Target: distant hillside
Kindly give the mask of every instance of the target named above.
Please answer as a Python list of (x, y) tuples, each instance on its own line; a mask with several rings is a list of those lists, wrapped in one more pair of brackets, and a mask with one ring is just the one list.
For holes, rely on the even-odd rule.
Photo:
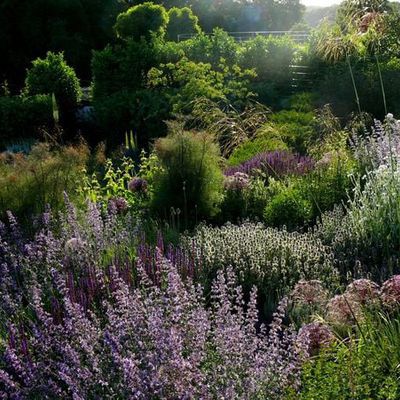
[(334, 22), (336, 16), (336, 12), (338, 8), (338, 5), (334, 5), (329, 7), (321, 7), (315, 6), (307, 7), (305, 12), (304, 19), (306, 23), (312, 27), (317, 27), (325, 18), (329, 21)]

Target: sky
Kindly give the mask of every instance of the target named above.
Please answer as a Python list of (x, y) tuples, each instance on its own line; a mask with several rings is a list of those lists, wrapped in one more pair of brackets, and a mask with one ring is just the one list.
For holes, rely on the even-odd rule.
[[(341, 3), (342, 0), (301, 0), (301, 3), (307, 6), (319, 6), (324, 7), (332, 5)], [(397, 1), (399, 0), (395, 0), (393, 1)]]
[(342, 1), (340, 0), (301, 0), (301, 3), (307, 6), (311, 6), (309, 5), (315, 6), (319, 6), (324, 7), (329, 6), (334, 4), (338, 4)]

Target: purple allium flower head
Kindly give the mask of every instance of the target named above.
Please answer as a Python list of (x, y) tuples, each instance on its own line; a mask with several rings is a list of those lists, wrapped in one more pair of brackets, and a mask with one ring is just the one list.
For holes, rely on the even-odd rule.
[(147, 192), (148, 184), (146, 180), (142, 178), (138, 177), (134, 177), (128, 184), (128, 189), (133, 192), (136, 193), (140, 193), (142, 194)]
[(377, 299), (379, 295), (379, 286), (371, 280), (365, 279), (358, 279), (349, 284), (345, 292), (350, 296), (347, 297), (353, 297), (359, 302), (363, 305), (369, 304), (371, 302)]
[(361, 318), (362, 316), (361, 304), (357, 300), (355, 297), (346, 293), (341, 295), (337, 295), (331, 299), (328, 303), (327, 308), (327, 319), (334, 324), (341, 325), (352, 325), (355, 323), (355, 319)]
[(128, 202), (122, 197), (117, 197), (109, 200), (109, 207), (113, 208), (116, 212), (117, 214), (121, 214), (125, 212), (128, 208)]
[(400, 275), (396, 275), (391, 278), (383, 283), (381, 290), (381, 299), (384, 305), (391, 307), (396, 307), (400, 305)]
[(236, 167), (228, 168), (225, 172), (225, 176), (231, 176), (238, 172), (244, 173), (251, 176), (261, 173), (267, 176), (275, 177), (279, 177), (292, 174), (293, 175), (303, 175), (313, 170), (315, 164), (313, 159), (309, 157), (291, 153), (287, 151), (275, 151), (273, 152), (268, 152), (259, 154), (246, 162)]
[(324, 287), (321, 281), (317, 280), (309, 280), (311, 281), (300, 280), (295, 286), (291, 294), (291, 297), (294, 303), (301, 306), (319, 305), (321, 306), (325, 305), (328, 299), (328, 291)]
[(227, 190), (235, 190), (239, 191), (249, 187), (250, 183), (250, 179), (249, 175), (246, 174), (241, 172), (237, 172), (232, 175), (228, 176), (225, 177), (224, 185)]
[(85, 246), (85, 242), (79, 238), (74, 237), (70, 239), (65, 243), (65, 253), (69, 255), (75, 252), (79, 251)]
[(300, 330), (298, 336), (297, 341), (303, 351), (305, 351), (308, 356), (313, 356), (319, 353), (320, 350), (329, 346), (335, 339), (331, 329), (326, 325), (319, 322), (314, 322), (303, 326)]

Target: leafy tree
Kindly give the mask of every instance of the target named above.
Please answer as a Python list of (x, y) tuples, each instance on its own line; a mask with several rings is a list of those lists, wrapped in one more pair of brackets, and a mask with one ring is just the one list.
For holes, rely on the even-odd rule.
[(95, 52), (92, 60), (93, 74), (93, 99), (98, 119), (110, 144), (118, 144), (122, 142), (124, 133), (131, 130), (135, 131), (138, 135), (139, 146), (147, 146), (149, 137), (160, 136), (164, 128), (163, 120), (167, 119), (169, 105), (165, 98), (159, 93), (158, 89), (149, 87), (147, 76), (150, 69), (158, 64), (163, 60), (172, 60), (174, 56), (174, 49), (166, 48), (155, 39), (148, 41), (143, 38), (139, 41), (131, 40), (116, 46), (107, 46), (104, 50)]
[(147, 2), (130, 8), (130, 9), (125, 12), (118, 15), (115, 27), (116, 32), (119, 37), (125, 39), (131, 38), (135, 40), (140, 40), (141, 36), (147, 39), (150, 39), (152, 33), (163, 36), (168, 23), (168, 14), (164, 7), (150, 2)]
[(169, 22), (167, 28), (167, 36), (169, 40), (176, 41), (179, 34), (197, 34), (201, 32), (198, 17), (194, 15), (191, 9), (187, 7), (181, 8), (173, 7), (168, 11), (169, 17)]
[(56, 54), (48, 51), (46, 58), (33, 61), (32, 66), (28, 71), (25, 83), (25, 92), (30, 95), (47, 94), (55, 94), (57, 102), (62, 110), (67, 110), (76, 106), (81, 96), (81, 92), (79, 80), (76, 75), (75, 70), (66, 64), (63, 53)]
[(77, 72), (81, 79), (90, 80), (91, 49), (102, 49), (113, 37), (113, 25), (117, 14), (126, 9), (126, 5), (114, 0), (20, 0), (16, 2), (12, 0), (0, 0), (0, 80), (8, 79), (12, 92), (18, 92), (23, 85), (26, 70), (29, 66), (32, 60), (45, 55), (47, 51), (59, 52), (63, 51), (68, 62)]

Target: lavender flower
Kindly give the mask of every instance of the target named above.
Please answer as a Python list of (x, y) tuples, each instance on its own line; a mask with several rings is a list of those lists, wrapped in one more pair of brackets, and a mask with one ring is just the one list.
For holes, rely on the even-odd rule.
[[(102, 213), (97, 205), (92, 204), (82, 213), (69, 204), (67, 214), (59, 216), (60, 225), (53, 230), (51, 220), (31, 240), (23, 239), (17, 244), (9, 240), (15, 234), (0, 226), (0, 313), (8, 328), (8, 337), (1, 343), (0, 398), (71, 398), (78, 399), (121, 398), (143, 399), (156, 398), (170, 399), (257, 398), (260, 394), (269, 399), (281, 399), (288, 387), (298, 390), (300, 363), (295, 331), (283, 325), (287, 301), (281, 304), (269, 329), (259, 325), (257, 306), (257, 291), (252, 289), (249, 303), (237, 281), (236, 271), (230, 267), (220, 268), (213, 283), (210, 297), (187, 276), (194, 268), (193, 252), (164, 245), (160, 236), (156, 249), (143, 247), (137, 261), (132, 250), (138, 241), (138, 233), (128, 214), (117, 218), (114, 212)], [(172, 261), (164, 259), (163, 253)]]

